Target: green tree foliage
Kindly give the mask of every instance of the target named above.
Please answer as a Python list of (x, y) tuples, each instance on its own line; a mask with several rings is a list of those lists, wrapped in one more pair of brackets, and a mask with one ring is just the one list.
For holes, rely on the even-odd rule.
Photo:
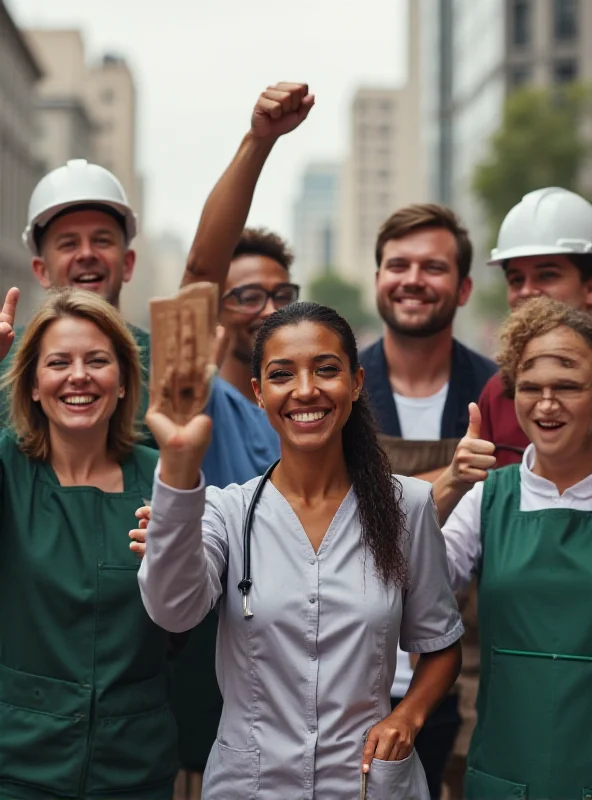
[(360, 287), (345, 280), (335, 273), (330, 271), (316, 279), (308, 285), (308, 297), (314, 302), (334, 308), (339, 314), (345, 318), (356, 332), (361, 330), (376, 327), (376, 321), (374, 316), (368, 313), (363, 306), (362, 293)]
[(500, 225), (508, 211), (528, 192), (546, 186), (558, 186), (585, 194), (580, 180), (584, 166), (592, 151), (591, 120), (592, 101), (590, 88), (575, 84), (567, 86), (542, 89), (524, 88), (515, 91), (508, 98), (504, 107), (501, 126), (491, 139), (486, 157), (475, 169), (472, 186), (486, 213), (491, 245), (495, 243)]

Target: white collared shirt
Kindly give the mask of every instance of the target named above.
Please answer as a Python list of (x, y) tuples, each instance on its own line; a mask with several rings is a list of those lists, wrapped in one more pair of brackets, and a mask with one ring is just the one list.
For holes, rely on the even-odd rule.
[[(478, 567), (481, 556), (481, 508), (484, 483), (477, 484), (463, 497), (442, 528), (446, 544), (451, 582), (456, 593), (467, 588), (473, 573)], [(534, 447), (531, 443), (525, 451), (520, 468), (520, 510), (525, 512), (556, 508), (588, 511), (592, 511), (592, 474), (560, 494), (555, 484), (547, 479), (534, 474), (532, 470), (535, 454)]]

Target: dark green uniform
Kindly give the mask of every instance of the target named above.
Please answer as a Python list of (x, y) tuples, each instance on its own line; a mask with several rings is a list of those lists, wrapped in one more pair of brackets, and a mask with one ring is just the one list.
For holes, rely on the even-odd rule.
[(19, 450), (11, 433), (0, 434), (0, 797), (15, 800), (54, 800), (68, 798), (101, 798), (105, 800), (170, 800), (177, 763), (176, 727), (168, 703), (166, 633), (150, 620), (142, 604), (137, 582), (138, 559), (130, 550), (128, 532), (135, 524), (134, 511), (150, 496), (157, 452), (139, 445), (123, 463), (124, 492), (107, 494), (93, 487), (61, 487), (49, 463), (28, 460)]
[(484, 486), (481, 529), (483, 551), (479, 588), (479, 632), (481, 648), (481, 679), (477, 706), (478, 720), (470, 748), (464, 795), (471, 800), (501, 800), (523, 798), (530, 800), (592, 800), (592, 512), (562, 509), (521, 512), (519, 464), (491, 472)]
[[(138, 416), (138, 430), (142, 433), (141, 443), (150, 447), (157, 448), (154, 438), (144, 422), (145, 415), (148, 407), (149, 399), (150, 344), (150, 335), (145, 331), (128, 323), (127, 326), (130, 332), (134, 337), (139, 348), (142, 371), (142, 387), (140, 405)], [(24, 329), (20, 328), (15, 330), (15, 339), (7, 357), (0, 364), (0, 378), (4, 375), (11, 363), (12, 358), (18, 347), (20, 338)], [(7, 427), (9, 423), (9, 411), (6, 392), (0, 392), (0, 427)]]

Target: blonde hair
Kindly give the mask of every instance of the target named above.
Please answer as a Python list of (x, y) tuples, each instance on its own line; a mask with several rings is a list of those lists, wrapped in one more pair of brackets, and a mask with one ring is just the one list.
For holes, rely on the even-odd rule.
[(539, 297), (528, 300), (507, 318), (500, 331), (501, 346), (496, 359), (500, 369), (500, 375), (506, 392), (511, 398), (514, 394), (516, 378), (520, 361), (526, 347), (530, 341), (561, 327), (568, 328), (581, 336), (592, 350), (592, 317), (589, 312), (578, 310), (548, 297)]
[(141, 393), (141, 370), (138, 347), (134, 339), (117, 310), (99, 295), (88, 291), (67, 288), (49, 292), (46, 298), (25, 329), (11, 365), (2, 382), (2, 388), (8, 389), (10, 396), (10, 420), (19, 438), (19, 445), (22, 451), (31, 458), (47, 460), (50, 454), (50, 444), (48, 420), (40, 404), (32, 400), (32, 392), (36, 382), (36, 371), (42, 338), (51, 324), (60, 318), (71, 317), (90, 321), (111, 340), (119, 364), (124, 392), (109, 423), (107, 447), (108, 454), (116, 460), (120, 460), (129, 453), (138, 436), (134, 426)]

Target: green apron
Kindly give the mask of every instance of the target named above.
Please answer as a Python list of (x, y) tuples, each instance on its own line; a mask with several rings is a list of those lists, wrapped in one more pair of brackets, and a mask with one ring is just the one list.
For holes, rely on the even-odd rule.
[(477, 707), (478, 722), (470, 747), (464, 795), (470, 800), (500, 800), (522, 798), (533, 800), (592, 800), (592, 512), (561, 509), (520, 512), (520, 465), (514, 465), (490, 473), (484, 485), (481, 520), (482, 554), (478, 603), (481, 650), (481, 677)]
[(150, 492), (158, 453), (139, 445), (123, 463), (124, 492), (107, 494), (93, 487), (61, 487), (49, 464), (27, 459), (18, 449), (11, 433), (2, 433), (0, 443), (0, 797), (15, 800), (52, 800), (74, 798), (113, 800), (170, 800), (177, 764), (175, 723), (168, 704), (168, 679), (166, 657), (167, 634), (150, 620), (142, 605), (137, 579), (138, 559), (130, 550), (128, 532), (135, 524), (134, 512)]

